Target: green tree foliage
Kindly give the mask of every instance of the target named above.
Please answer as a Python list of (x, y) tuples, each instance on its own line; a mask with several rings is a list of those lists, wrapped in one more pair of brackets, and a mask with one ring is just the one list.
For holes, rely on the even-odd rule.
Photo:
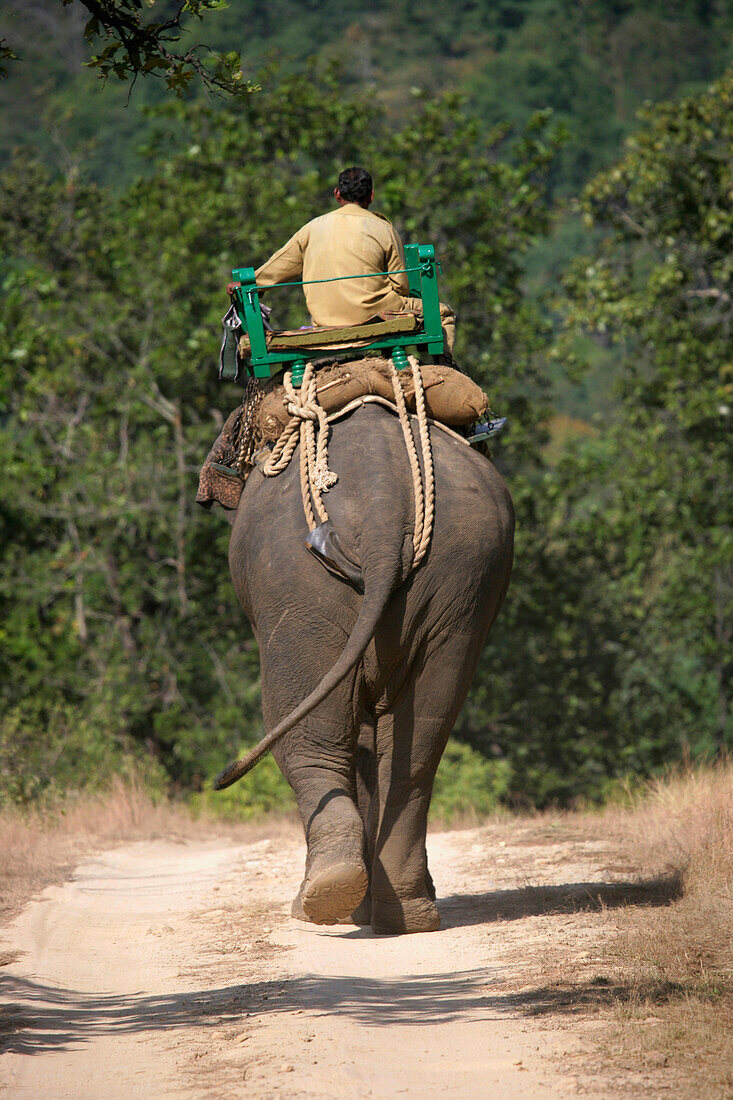
[[(336, 73), (324, 78), (290, 77), (231, 111), (200, 105), (170, 108), (167, 117), (188, 135), (182, 148), (162, 137), (151, 153), (151, 172), (119, 196), (85, 182), (76, 174), (60, 178), (34, 160), (21, 157), (3, 174), (0, 204), (0, 246), (5, 256), (0, 321), (3, 376), (0, 457), (6, 474), (0, 499), (2, 658), (14, 671), (1, 680), (0, 750), (6, 794), (27, 798), (52, 783), (76, 784), (97, 778), (131, 754), (185, 788), (195, 787), (260, 732), (256, 646), (231, 589), (226, 561), (228, 526), (194, 506), (196, 474), (225, 414), (240, 400), (237, 387), (219, 389), (214, 373), (225, 286), (232, 265), (261, 261), (305, 220), (328, 208), (336, 172), (345, 162), (369, 162), (381, 191), (379, 206), (394, 218), (408, 239), (435, 239), (445, 268), (444, 293), (463, 315), (463, 355), (482, 353), (497, 404), (512, 414), (516, 425), (504, 459), (515, 467), (537, 455), (534, 424), (539, 413), (526, 394), (539, 385), (532, 351), (545, 330), (522, 296), (520, 255), (548, 221), (544, 186), (555, 142), (541, 117), (516, 142), (499, 133), (487, 140), (455, 97), (418, 101), (397, 132), (361, 97), (344, 95)], [(303, 316), (303, 301), (286, 293), (276, 311), (283, 322)]]
[(577, 262), (568, 278), (568, 323), (624, 342), (624, 369), (619, 383), (624, 414), (611, 439), (623, 477), (617, 477), (624, 506), (638, 515), (633, 569), (645, 625), (661, 652), (648, 671), (663, 680), (665, 659), (694, 697), (707, 702), (684, 732), (692, 744), (724, 747), (731, 732), (726, 689), (730, 673), (731, 614), (733, 594), (730, 474), (733, 368), (733, 70), (702, 96), (644, 110), (644, 129), (630, 142), (624, 161), (589, 185), (582, 202), (587, 221), (603, 225), (607, 233), (590, 259)]
[[(237, 0), (226, 7), (200, 4), (207, 46), (219, 58), (231, 57), (235, 74), (241, 54), (246, 75), (261, 81), (273, 53), (288, 67), (301, 72), (315, 55), (322, 62), (337, 58), (342, 65), (344, 86), (368, 90), (394, 119), (401, 119), (412, 88), (433, 94), (450, 89), (469, 95), (472, 112), (488, 127), (507, 121), (523, 126), (538, 109), (550, 108), (575, 136), (554, 164), (553, 186), (576, 194), (591, 175), (617, 158), (620, 139), (633, 130), (636, 109), (645, 101), (692, 93), (719, 75), (733, 58), (733, 8), (722, 0), (454, 0), (365, 0), (304, 2), (300, 0)], [(92, 165), (97, 181), (128, 183), (139, 167), (136, 151), (147, 125), (140, 111), (163, 97), (164, 80), (141, 79), (126, 110), (127, 84), (120, 90), (112, 79), (101, 97), (84, 62), (90, 60), (83, 33), (93, 7), (134, 16), (132, 0), (62, 6), (61, 0), (5, 0), (0, 13), (0, 32), (25, 61), (10, 66), (9, 95), (0, 114), (0, 143), (42, 143), (46, 157), (58, 157), (60, 142), (76, 154), (79, 144), (93, 140), (100, 150)], [(156, 0), (141, 22), (162, 24), (185, 15), (174, 56), (207, 59), (194, 50), (202, 24), (176, 0)], [(120, 35), (125, 26), (111, 38), (109, 64), (121, 64), (121, 74), (127, 81), (130, 62)], [(206, 93), (186, 60), (178, 90), (188, 83), (192, 94)], [(153, 52), (154, 73), (167, 73), (165, 55)], [(216, 69), (206, 62), (203, 73), (215, 75)]]
[[(733, 304), (733, 194), (731, 184), (733, 137), (733, 73), (699, 97), (644, 110), (642, 131), (629, 142), (625, 159), (586, 188), (582, 206), (587, 225), (604, 230), (593, 254), (576, 262), (566, 280), (565, 318), (570, 334), (580, 330), (617, 343), (622, 349), (618, 414), (606, 420), (603, 440), (569, 454), (555, 476), (559, 505), (550, 521), (571, 551), (572, 583), (584, 591), (582, 561), (592, 562), (589, 606), (581, 604), (593, 665), (584, 671), (584, 704), (603, 704), (595, 726), (606, 761), (634, 769), (654, 767), (687, 751), (698, 756), (731, 746), (731, 726), (728, 696), (733, 588), (730, 485)], [(609, 728), (615, 732), (617, 748), (607, 757)], [(583, 753), (595, 738), (579, 737)], [(574, 667), (582, 668), (574, 645)], [(578, 625), (575, 611), (565, 622)]]
[(516, 568), (509, 596), (482, 661), (476, 683), (458, 726), (459, 735), (513, 768), (508, 791), (513, 800), (542, 804), (583, 794), (598, 798), (623, 775), (649, 772), (685, 755), (704, 756), (732, 745), (728, 693), (731, 669), (731, 463), (733, 190), (733, 77), (731, 73), (701, 96), (643, 110), (643, 130), (628, 142), (626, 158), (588, 185), (581, 204), (594, 252), (575, 263), (565, 279), (564, 326), (553, 353), (557, 360), (572, 365), (581, 333), (618, 348), (618, 400), (599, 421), (600, 435), (569, 446), (554, 466), (511, 481), (519, 516)]
[[(176, 50), (184, 30), (184, 19), (202, 19), (208, 14), (226, 7), (226, 0), (171, 0), (156, 7), (154, 19), (149, 16), (155, 0), (51, 0), (65, 8), (76, 2), (86, 9), (87, 20), (82, 33), (91, 50), (101, 47), (86, 64), (97, 72), (104, 82), (111, 76), (121, 81), (134, 83), (141, 76), (159, 77), (176, 96), (183, 97), (195, 79), (208, 91), (238, 96), (254, 90), (254, 86), (243, 79), (239, 54), (235, 50), (218, 57), (206, 46), (192, 45), (182, 52)], [(0, 61), (19, 60), (3, 38), (0, 42)], [(0, 78), (7, 77), (7, 66), (0, 67)]]
[(539, 109), (551, 108), (558, 119), (567, 124), (575, 139), (554, 165), (554, 184), (576, 192), (592, 174), (615, 159), (620, 140), (634, 128), (636, 110), (648, 99), (659, 99), (700, 87), (718, 75), (731, 60), (732, 11), (729, 4), (710, 0), (488, 0), (354, 0), (349, 4), (328, 0), (306, 5), (298, 0), (276, 0), (264, 5), (255, 0), (244, 0), (212, 19), (211, 26), (241, 49), (248, 71), (258, 72), (263, 54), (275, 50), (295, 66), (317, 53), (323, 58), (338, 57), (344, 65), (346, 79), (356, 86), (368, 86), (398, 116), (408, 90), (416, 86), (432, 93), (456, 87), (468, 95), (472, 111), (490, 127), (506, 120), (522, 125)]
[(465, 819), (466, 815), (487, 815), (497, 810), (508, 793), (511, 767), (507, 759), (495, 760), (489, 759), (468, 745), (450, 738), (436, 774), (431, 803), (431, 813), (439, 820), (448, 824), (457, 820)]

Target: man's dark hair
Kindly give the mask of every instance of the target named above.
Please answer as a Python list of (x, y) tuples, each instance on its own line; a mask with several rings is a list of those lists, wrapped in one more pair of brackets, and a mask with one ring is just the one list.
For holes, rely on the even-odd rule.
[(368, 206), (373, 189), (373, 182), (370, 173), (360, 167), (354, 166), (343, 170), (338, 177), (338, 190), (344, 201), (357, 203), (363, 206)]

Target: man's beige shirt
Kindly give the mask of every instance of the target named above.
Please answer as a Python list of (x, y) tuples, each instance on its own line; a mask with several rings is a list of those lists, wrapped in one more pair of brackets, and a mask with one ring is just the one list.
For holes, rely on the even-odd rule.
[(318, 326), (358, 324), (369, 320), (381, 312), (402, 310), (409, 292), (407, 275), (399, 274), (406, 266), (402, 242), (390, 222), (386, 218), (350, 202), (306, 224), (255, 273), (258, 285), (274, 284), (302, 279), (306, 283), (310, 280), (359, 275), (368, 272), (388, 272), (392, 274), (350, 279), (340, 282), (311, 284), (303, 287), (312, 322)]

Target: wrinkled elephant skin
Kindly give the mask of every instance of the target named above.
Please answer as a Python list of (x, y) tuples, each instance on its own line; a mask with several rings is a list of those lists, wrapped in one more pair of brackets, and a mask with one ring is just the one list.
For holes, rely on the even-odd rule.
[[(229, 556), (233, 583), (260, 645), (264, 721), (269, 731), (303, 701), (335, 664), (350, 636), (364, 629), (363, 656), (327, 697), (278, 742), (272, 752), (295, 793), (307, 840), (306, 876), (293, 906), (294, 915), (320, 924), (335, 923), (352, 915), (381, 933), (432, 931), (440, 925), (425, 850), (428, 807), (437, 766), (472, 679), (483, 644), (504, 598), (511, 569), (514, 520), (510, 495), (491, 462), (438, 428), (431, 428), (436, 484), (434, 533), (426, 559), (411, 573), (414, 509), (412, 480), (399, 421), (387, 411), (369, 404), (331, 425), (329, 464), (339, 481), (323, 498), (346, 555), (362, 565), (365, 595), (331, 574), (305, 549), (306, 528), (301, 499), (298, 455), (281, 475), (268, 479), (256, 468), (247, 481), (232, 532)], [(377, 624), (355, 626), (362, 603)]]

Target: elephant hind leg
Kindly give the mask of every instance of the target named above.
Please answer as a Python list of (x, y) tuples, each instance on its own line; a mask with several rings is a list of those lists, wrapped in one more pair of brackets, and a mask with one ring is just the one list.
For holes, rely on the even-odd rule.
[(358, 911), (368, 893), (369, 881), (362, 822), (354, 805), (342, 797), (334, 803), (340, 807), (337, 812), (329, 816), (325, 840), (322, 829), (307, 831), (308, 848), (305, 875), (291, 909), (292, 917), (317, 924), (334, 924), (347, 921)]
[(425, 843), (428, 812), (436, 770), (471, 680), (481, 639), (470, 625), (462, 634), (455, 630), (445, 646), (418, 654), (407, 679), (394, 699), (390, 711), (379, 717), (377, 731), (378, 790), (380, 813), (372, 870), (372, 928), (378, 935), (436, 931), (440, 925), (433, 881), (428, 869)]
[[(317, 924), (335, 924), (347, 917), (358, 907), (367, 892), (368, 873), (363, 822), (356, 804), (356, 782), (354, 772), (354, 756), (360, 708), (355, 673), (334, 691), (329, 703), (307, 717), (274, 748), (274, 756), (296, 796), (306, 838), (307, 852), (304, 879), (290, 910), (294, 918)], [(271, 722), (279, 720), (279, 714), (293, 708), (288, 692), (275, 683), (269, 692), (268, 703), (274, 712)], [(296, 655), (289, 664), (301, 674), (293, 677), (294, 684), (307, 683), (307, 675), (312, 669), (299, 669)]]
[(307, 852), (305, 876), (291, 910), (293, 917), (317, 924), (335, 924), (346, 919), (359, 907), (368, 891), (369, 880), (363, 824), (355, 803), (346, 791), (331, 788), (325, 800), (327, 805), (312, 817), (306, 826)]
[[(355, 756), (356, 802), (359, 814), (363, 824), (364, 846), (364, 856), (367, 868), (371, 867), (378, 819), (378, 801), (375, 796), (376, 786), (376, 755), (375, 751), (376, 717), (370, 710), (364, 709), (361, 715), (358, 739)], [(345, 916), (339, 918), (337, 923), (361, 926), (371, 924), (371, 894), (367, 870), (367, 887), (356, 902)]]
[[(379, 825), (380, 813), (377, 777), (377, 762), (376, 745), (377, 723), (376, 715), (366, 709), (362, 716), (356, 756), (357, 802), (360, 814), (364, 823), (367, 848), (367, 862), (370, 869), (373, 865)], [(362, 926), (371, 924), (372, 912), (371, 885), (359, 905), (347, 918), (338, 922)], [(435, 901), (436, 893), (431, 874), (426, 864), (425, 883), (426, 894), (431, 901)]]

